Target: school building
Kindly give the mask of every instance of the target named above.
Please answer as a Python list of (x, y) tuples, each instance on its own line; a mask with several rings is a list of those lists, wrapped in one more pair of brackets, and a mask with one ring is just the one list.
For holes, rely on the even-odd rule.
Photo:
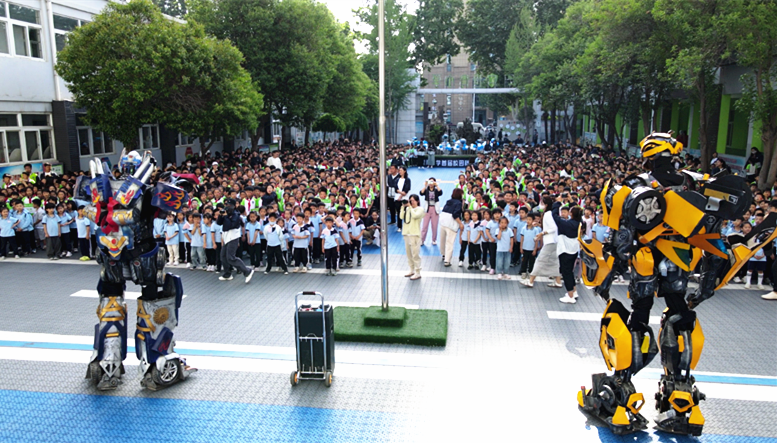
[[(64, 171), (88, 170), (89, 160), (96, 158), (106, 161), (111, 165), (117, 164), (123, 148), (122, 143), (86, 124), (84, 120), (86, 110), (78, 107), (65, 83), (54, 70), (58, 54), (65, 46), (68, 33), (78, 27), (87, 24), (109, 4), (107, 0), (74, 1), (69, 0), (0, 0), (0, 121), (0, 176), (5, 173), (15, 176), (21, 172), (25, 163), (32, 163), (34, 171), (41, 171), (43, 162), (52, 162), (55, 170)], [(207, 145), (210, 140), (169, 131), (154, 122), (138, 127), (138, 149), (151, 151), (159, 164), (182, 161), (188, 153), (200, 153), (200, 145)], [(232, 138), (217, 138), (209, 151), (214, 153), (227, 149), (250, 146), (250, 137), (246, 131), (241, 136)]]

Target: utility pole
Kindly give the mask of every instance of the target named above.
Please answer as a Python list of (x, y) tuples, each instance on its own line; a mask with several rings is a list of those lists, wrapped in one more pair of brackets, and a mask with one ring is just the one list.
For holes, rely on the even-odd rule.
[(382, 311), (388, 311), (389, 305), (388, 272), (387, 266), (388, 260), (387, 229), (387, 191), (386, 186), (387, 182), (386, 159), (386, 142), (385, 91), (385, 32), (384, 28), (385, 0), (378, 0), (378, 27), (379, 49), (379, 130), (380, 172), (380, 236), (381, 278), (382, 306)]

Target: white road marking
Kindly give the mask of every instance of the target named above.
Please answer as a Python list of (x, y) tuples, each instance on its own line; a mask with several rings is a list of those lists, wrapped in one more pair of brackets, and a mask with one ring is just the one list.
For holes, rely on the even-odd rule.
[[(71, 297), (92, 298), (96, 299), (100, 297), (96, 290), (80, 290), (70, 295)], [(124, 296), (125, 300), (137, 300), (141, 296), (140, 292), (125, 291)], [(183, 298), (185, 298), (188, 296), (184, 293)]]
[[(561, 311), (547, 311), (548, 318), (552, 319), (561, 320), (586, 321), (594, 321), (599, 322), (602, 318), (602, 313), (573, 312)], [(661, 316), (650, 316), (650, 324), (660, 324)]]

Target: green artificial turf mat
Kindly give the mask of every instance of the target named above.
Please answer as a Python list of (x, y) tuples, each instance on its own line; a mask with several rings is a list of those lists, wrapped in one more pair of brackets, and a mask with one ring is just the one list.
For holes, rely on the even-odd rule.
[(336, 341), (409, 344), (425, 346), (445, 346), (447, 341), (448, 317), (447, 311), (441, 310), (425, 310), (409, 309), (405, 311), (405, 319), (402, 327), (369, 326), (365, 325), (365, 318), (370, 308), (362, 308), (338, 306), (334, 308), (334, 333)]
[(401, 307), (389, 307), (389, 311), (383, 311), (382, 307), (378, 306), (368, 307), (365, 314), (364, 321), (365, 326), (402, 327), (406, 317), (406, 309)]

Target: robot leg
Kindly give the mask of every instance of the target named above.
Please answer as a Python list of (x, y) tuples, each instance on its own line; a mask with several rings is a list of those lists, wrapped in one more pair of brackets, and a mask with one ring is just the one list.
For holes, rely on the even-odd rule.
[(626, 434), (647, 428), (648, 422), (639, 412), (644, 403), (644, 395), (638, 392), (630, 380), (632, 375), (648, 364), (657, 353), (657, 347), (651, 329), (646, 325), (638, 331), (631, 331), (627, 325), (629, 312), (619, 301), (612, 299), (608, 303), (601, 322), (600, 347), (608, 369), (615, 372), (611, 375), (601, 373), (592, 375), (592, 389), (581, 388), (577, 396), (579, 407), (584, 411), (594, 415), (606, 423), (614, 434), (619, 435)]
[(699, 408), (700, 401), (706, 398), (695, 385), (695, 379), (690, 374), (691, 369), (695, 369), (701, 354), (704, 342), (704, 336), (695, 312), (687, 309), (683, 299), (683, 293), (665, 295), (668, 306), (662, 317), (659, 335), (659, 342), (661, 353), (661, 361), (664, 368), (655, 397), (658, 414), (656, 421), (659, 428), (665, 431), (680, 434), (701, 435), (705, 420)]
[(167, 273), (161, 292), (156, 285), (150, 285), (143, 287), (143, 294), (138, 300), (136, 342), (136, 353), (140, 363), (139, 369), (142, 377), (141, 385), (151, 390), (157, 390), (186, 379), (195, 369), (186, 365), (186, 361), (174, 351), (175, 342), (174, 337), (174, 331), (178, 323), (178, 310), (181, 304), (183, 293), (180, 277)]
[(112, 390), (117, 388), (124, 370), (123, 361), (126, 357), (127, 347), (127, 307), (124, 301), (124, 283), (110, 283), (101, 279), (97, 288), (100, 299), (97, 314), (99, 321), (95, 326), (93, 353), (87, 370), (86, 377), (94, 382), (99, 390)]

